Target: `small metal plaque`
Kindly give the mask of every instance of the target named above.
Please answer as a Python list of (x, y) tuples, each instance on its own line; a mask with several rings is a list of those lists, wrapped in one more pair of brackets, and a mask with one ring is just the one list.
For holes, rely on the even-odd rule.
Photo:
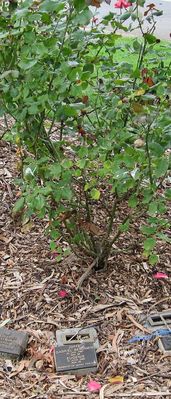
[(56, 346), (54, 356), (55, 354), (55, 360), (57, 372), (80, 374), (87, 374), (93, 372), (97, 370), (97, 359), (95, 349), (92, 343), (85, 342), (83, 343), (73, 344), (69, 344), (61, 346)]
[(19, 359), (23, 354), (26, 348), (28, 340), (28, 334), (24, 332), (17, 331), (4, 328), (0, 328), (0, 357), (10, 358), (15, 359)]
[(171, 354), (171, 335), (166, 335), (168, 336), (164, 336), (159, 339), (159, 347), (163, 352), (167, 354)]

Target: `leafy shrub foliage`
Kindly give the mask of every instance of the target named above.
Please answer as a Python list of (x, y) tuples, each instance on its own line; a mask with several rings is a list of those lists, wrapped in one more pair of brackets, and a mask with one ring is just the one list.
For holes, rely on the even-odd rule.
[[(26, 217), (36, 214), (41, 218), (47, 218), (52, 250), (57, 248), (59, 262), (62, 256), (58, 241), (61, 236), (81, 256), (88, 255), (96, 259), (96, 267), (100, 268), (105, 265), (115, 242), (121, 234), (126, 234), (135, 220), (141, 220), (141, 230), (145, 237), (144, 246), (144, 256), (149, 257), (151, 264), (155, 264), (158, 259), (155, 249), (157, 238), (168, 240), (167, 236), (162, 233), (162, 229), (169, 226), (166, 215), (167, 209), (167, 202), (171, 197), (171, 189), (167, 189), (165, 182), (169, 172), (169, 155), (171, 127), (170, 110), (171, 66), (165, 56), (166, 45), (160, 47), (160, 57), (158, 54), (159, 42), (154, 35), (155, 19), (162, 13), (151, 3), (144, 12), (140, 6), (144, 4), (143, 0), (132, 1), (132, 6), (118, 14), (115, 9), (100, 21), (95, 15), (95, 7), (89, 8), (84, 0), (49, 0), (39, 1), (27, 0), (10, 9), (4, 3), (0, 16), (0, 37), (1, 43), (0, 62), (1, 66), (0, 85), (0, 112), (7, 122), (8, 116), (13, 117), (15, 122), (11, 133), (18, 147), (18, 154), (20, 158), (21, 178), (18, 182), (22, 190), (22, 197), (15, 203), (14, 212), (19, 212), (22, 208)], [(135, 38), (130, 42), (122, 40), (121, 33), (131, 31), (138, 26), (141, 32), (141, 38)]]

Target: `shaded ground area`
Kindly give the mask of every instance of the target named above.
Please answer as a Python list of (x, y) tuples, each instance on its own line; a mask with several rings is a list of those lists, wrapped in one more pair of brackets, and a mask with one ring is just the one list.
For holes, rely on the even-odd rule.
[[(116, 248), (116, 254), (111, 256), (108, 270), (93, 274), (83, 285), (81, 292), (75, 288), (79, 278), (86, 267), (86, 261), (83, 265), (80, 260), (71, 255), (58, 265), (49, 249), (48, 239), (43, 231), (47, 221), (34, 220), (22, 225), (20, 216), (16, 219), (12, 218), (11, 207), (18, 195), (18, 190), (13, 180), (17, 173), (17, 156), (15, 147), (0, 140), (0, 260), (0, 310), (1, 320), (10, 319), (9, 327), (28, 331), (30, 335), (28, 349), (23, 360), (10, 363), (5, 360), (0, 359), (0, 395), (1, 399), (37, 398), (35, 399), (76, 398), (82, 399), (88, 396), (93, 399), (98, 399), (125, 397), (124, 393), (137, 399), (142, 395), (146, 399), (150, 396), (144, 392), (153, 393), (153, 397), (164, 398), (167, 392), (171, 392), (171, 358), (162, 354), (158, 349), (157, 340), (140, 343), (128, 344), (128, 339), (136, 334), (143, 335), (143, 329), (141, 319), (142, 315), (147, 315), (151, 311), (165, 310), (171, 307), (171, 257), (169, 244), (160, 244), (160, 254), (161, 262), (158, 268), (169, 275), (169, 279), (164, 281), (154, 280), (151, 269), (141, 254), (141, 238), (138, 232), (138, 225), (134, 226), (128, 236), (121, 238)], [(53, 356), (53, 346), (56, 329), (95, 325), (98, 331), (100, 343), (100, 347), (98, 351), (98, 371), (96, 375), (80, 377), (76, 376), (58, 376), (54, 369)], [(101, 393), (89, 393), (87, 389), (87, 383), (91, 378), (102, 383)], [(108, 378), (121, 374), (124, 378), (124, 384), (114, 385), (110, 384)], [(59, 298), (59, 292), (62, 288), (68, 292), (67, 298)], [(171, 397), (171, 393), (166, 396)]]

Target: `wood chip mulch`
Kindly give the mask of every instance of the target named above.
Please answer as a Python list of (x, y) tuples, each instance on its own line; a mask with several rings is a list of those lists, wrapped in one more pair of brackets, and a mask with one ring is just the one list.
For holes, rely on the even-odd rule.
[[(141, 239), (137, 232), (136, 224), (130, 234), (121, 238), (117, 245), (118, 252), (110, 258), (108, 270), (95, 273), (84, 282), (81, 291), (75, 290), (78, 280), (85, 269), (86, 265), (72, 254), (60, 263), (56, 263), (55, 259), (50, 251), (48, 238), (44, 233), (44, 228), (47, 222), (35, 219), (23, 225), (20, 218), (14, 220), (11, 210), (18, 194), (17, 188), (14, 183), (14, 179), (17, 175), (16, 164), (16, 148), (0, 140), (0, 297), (0, 322), (9, 319), (7, 327), (28, 332), (30, 337), (26, 353), (23, 359), (19, 361), (12, 361), (5, 359), (0, 359), (0, 399), (53, 399), (57, 398), (66, 399), (77, 398), (82, 399), (87, 397), (91, 399), (122, 398), (171, 398), (171, 357), (164, 355), (158, 348), (158, 339), (129, 344), (127, 340), (136, 335), (141, 335), (145, 333), (141, 318), (153, 312), (171, 309), (171, 258), (170, 247), (169, 243), (160, 245), (160, 264), (157, 270), (167, 273), (170, 278), (160, 281), (153, 278), (151, 268), (142, 256), (140, 243)], [(100, 344), (98, 351), (98, 374), (85, 376), (65, 375), (59, 375), (55, 372), (53, 357), (53, 348), (55, 341), (55, 330), (63, 328), (90, 326), (96, 326), (98, 333)], [(87, 384), (91, 379), (100, 382), (102, 387), (100, 391), (96, 393), (88, 391)], [(116, 385), (109, 382), (109, 377), (123, 376), (125, 383)], [(69, 295), (63, 299), (59, 296), (59, 290), (66, 290)]]

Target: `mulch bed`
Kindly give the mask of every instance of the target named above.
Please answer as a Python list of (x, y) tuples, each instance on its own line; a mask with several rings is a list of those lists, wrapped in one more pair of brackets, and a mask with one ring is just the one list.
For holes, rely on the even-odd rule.
[[(72, 254), (58, 264), (49, 249), (49, 238), (43, 233), (47, 222), (36, 219), (23, 224), (20, 217), (14, 219), (11, 210), (18, 194), (18, 189), (13, 180), (17, 175), (17, 162), (16, 147), (0, 140), (0, 277), (0, 324), (3, 320), (10, 319), (6, 327), (27, 331), (30, 337), (26, 353), (23, 359), (19, 361), (11, 361), (4, 359), (0, 359), (0, 399), (14, 399), (25, 398), (29, 399), (82, 398), (100, 399), (111, 398), (146, 398), (153, 397), (160, 398), (171, 397), (171, 357), (165, 355), (159, 351), (157, 339), (145, 342), (129, 344), (128, 340), (137, 334), (142, 336), (143, 332), (141, 317), (152, 312), (171, 309), (171, 256), (169, 244), (160, 244), (160, 264), (157, 270), (167, 273), (170, 278), (162, 281), (153, 279), (152, 270), (146, 260), (142, 258), (141, 239), (136, 224), (126, 238), (122, 236), (117, 245), (117, 253), (111, 256), (107, 271), (96, 272), (85, 281), (80, 291), (76, 289), (77, 283), (87, 264)], [(53, 347), (55, 340), (55, 330), (63, 328), (90, 326), (96, 326), (101, 346), (98, 350), (98, 372), (94, 375), (82, 376), (68, 375), (62, 376), (57, 374), (54, 367), (53, 354)], [(102, 387), (99, 393), (89, 392), (86, 384), (92, 379), (101, 383)], [(125, 383), (116, 385), (109, 382), (109, 378), (122, 375)], [(64, 299), (59, 296), (59, 290), (66, 290), (68, 294)]]

